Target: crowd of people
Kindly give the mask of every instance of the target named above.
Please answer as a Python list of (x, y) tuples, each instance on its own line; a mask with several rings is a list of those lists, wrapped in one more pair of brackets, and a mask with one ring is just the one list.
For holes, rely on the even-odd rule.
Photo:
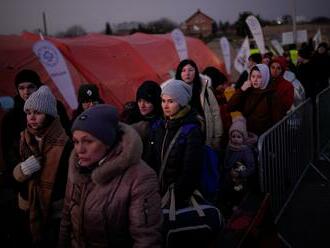
[[(225, 218), (229, 217), (247, 192), (258, 192), (256, 149), (258, 137), (280, 120), (308, 97), (314, 98), (323, 89), (329, 86), (330, 70), (330, 58), (328, 45), (322, 42), (315, 51), (306, 45), (298, 51), (298, 63), (295, 67), (286, 56), (254, 54), (250, 56), (248, 69), (242, 73), (236, 82), (230, 82), (224, 73), (211, 65), (200, 72), (197, 64), (191, 59), (182, 60), (177, 66), (175, 76), (165, 82), (143, 81), (137, 90), (135, 99), (125, 105), (121, 114), (111, 104), (105, 104), (96, 85), (90, 83), (81, 85), (78, 91), (79, 108), (73, 112), (71, 122), (63, 105), (41, 81), (37, 72), (25, 69), (17, 73), (15, 80), (17, 94), (14, 98), (14, 108), (7, 112), (2, 121), (1, 139), (5, 169), (3, 173), (5, 187), (10, 188), (17, 196), (9, 215), (17, 227), (7, 229), (6, 240), (14, 247), (103, 247), (160, 247), (166, 245), (163, 209), (171, 204), (168, 200), (169, 192), (174, 192), (176, 208), (181, 209), (190, 205), (193, 194), (199, 189), (203, 163), (203, 146), (208, 145), (218, 156), (218, 170), (220, 177), (217, 196), (208, 202), (219, 210)], [(217, 234), (210, 238), (216, 239)]]

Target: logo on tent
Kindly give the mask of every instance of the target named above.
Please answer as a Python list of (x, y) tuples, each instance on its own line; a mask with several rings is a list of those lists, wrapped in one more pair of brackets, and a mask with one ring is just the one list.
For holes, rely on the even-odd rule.
[(44, 63), (51, 67), (53, 67), (57, 65), (59, 61), (59, 60), (58, 56), (56, 52), (52, 47), (46, 46), (41, 46), (37, 51), (38, 56), (42, 61)]

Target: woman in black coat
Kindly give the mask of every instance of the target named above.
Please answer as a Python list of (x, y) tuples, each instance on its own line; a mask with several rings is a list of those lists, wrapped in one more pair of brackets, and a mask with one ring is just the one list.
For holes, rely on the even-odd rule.
[(196, 113), (192, 111), (188, 103), (191, 97), (191, 86), (180, 80), (173, 79), (163, 86), (161, 95), (162, 101), (162, 108), (165, 116), (165, 120), (161, 120), (153, 125), (153, 130), (149, 145), (153, 151), (150, 165), (156, 170), (160, 183), (162, 197), (168, 190), (170, 185), (174, 185), (176, 204), (179, 207), (186, 204), (193, 192), (198, 186), (202, 162), (202, 156), (203, 138), (201, 130), (201, 123)]

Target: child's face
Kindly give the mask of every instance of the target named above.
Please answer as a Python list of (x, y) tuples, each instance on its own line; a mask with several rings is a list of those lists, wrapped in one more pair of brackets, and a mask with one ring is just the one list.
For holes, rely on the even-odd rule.
[(243, 135), (238, 131), (235, 131), (231, 132), (231, 142), (235, 145), (242, 145), (244, 140)]

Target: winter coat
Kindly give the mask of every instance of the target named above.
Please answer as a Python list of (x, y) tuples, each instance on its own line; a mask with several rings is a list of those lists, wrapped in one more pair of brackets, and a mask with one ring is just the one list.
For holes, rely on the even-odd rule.
[(259, 136), (266, 131), (285, 116), (286, 114), (280, 106), (280, 102), (278, 97), (273, 89), (267, 88), (263, 90), (257, 89), (251, 87), (245, 91), (238, 89), (228, 102), (228, 110), (232, 112), (233, 111), (240, 111), (247, 120), (247, 130)]
[[(14, 108), (7, 112), (4, 117), (2, 123), (1, 137), (2, 151), (3, 157), (5, 164), (4, 166), (6, 175), (8, 175), (8, 183), (10, 187), (17, 187), (15, 181), (12, 177), (12, 173), (14, 168), (20, 161), (19, 145), (20, 143), (20, 133), (26, 128), (27, 124), (26, 115), (24, 111), (24, 102), (21, 97), (18, 95), (14, 97)], [(61, 102), (57, 101), (57, 110), (62, 124), (68, 135), (70, 132), (70, 126), (69, 119), (67, 115), (64, 107)]]
[(279, 107), (283, 109), (281, 110), (286, 113), (292, 106), (294, 102), (294, 88), (292, 84), (281, 76), (276, 77), (278, 78), (273, 78), (269, 87), (273, 87), (274, 88), (277, 95), (279, 97), (280, 103)]
[[(60, 123), (59, 119), (55, 119), (47, 129), (45, 133), (35, 145), (31, 146), (36, 140), (33, 135), (29, 133), (27, 129), (21, 133), (20, 150), (22, 161), (33, 155), (41, 157), (40, 163), (41, 169), (29, 176), (25, 175), (22, 171), (20, 162), (13, 170), (13, 175), (19, 185), (18, 203), (20, 209), (29, 212), (31, 233), (34, 241), (39, 241), (44, 239), (43, 232), (50, 223), (50, 219), (59, 219), (62, 210), (66, 184), (67, 179), (68, 163), (69, 156), (72, 148), (72, 144)], [(38, 153), (36, 149), (40, 151)]]
[(150, 158), (150, 153), (152, 152), (150, 149), (149, 142), (150, 142), (151, 128), (154, 124), (156, 122), (160, 120), (160, 117), (155, 117), (153, 118), (145, 118), (145, 119), (131, 125), (138, 133), (142, 139), (143, 147), (142, 159), (149, 165), (150, 161), (148, 161), (148, 158)]
[(283, 75), (283, 77), (293, 85), (294, 89), (294, 104), (293, 102), (294, 107), (296, 107), (305, 100), (305, 91), (302, 85), (298, 79), (297, 79), (295, 74), (293, 72), (286, 70)]
[(298, 80), (300, 81), (303, 86), (305, 90), (305, 92), (306, 98), (311, 97), (315, 97), (318, 92), (319, 88), (318, 83), (315, 79), (315, 69), (312, 63), (308, 61), (309, 62), (303, 63), (301, 63), (297, 65), (297, 71), (296, 75)]
[(200, 100), (204, 113), (205, 122), (206, 130), (206, 136), (205, 143), (213, 148), (213, 149), (218, 150), (220, 147), (220, 141), (223, 134), (223, 128), (222, 119), (221, 119), (219, 106), (216, 98), (213, 92), (212, 87), (211, 79), (205, 75), (201, 75), (201, 80), (202, 86), (200, 94)]
[(229, 141), (229, 143), (226, 149), (225, 156), (225, 160), (224, 167), (226, 171), (228, 171), (233, 168), (235, 167), (237, 162), (241, 162), (246, 168), (247, 169), (241, 172), (240, 171), (240, 176), (243, 177), (247, 177), (251, 175), (255, 172), (256, 165), (255, 160), (255, 155), (253, 151), (253, 146), (257, 141), (257, 137), (256, 135), (252, 133), (248, 133), (248, 137), (240, 147), (233, 146)]
[(155, 172), (141, 160), (142, 148), (142, 143), (135, 130), (129, 126), (121, 123), (120, 128), (123, 133), (121, 140), (98, 166), (89, 173), (84, 173), (78, 165), (78, 159), (74, 150), (71, 155), (68, 179), (63, 214), (61, 223), (59, 247), (77, 247), (81, 248), (88, 247), (160, 247), (161, 241), (161, 236), (160, 232), (162, 220), (158, 182)]
[(153, 152), (151, 154), (153, 158), (149, 158), (150, 164), (156, 171), (159, 177), (162, 158), (164, 157), (169, 145), (180, 127), (189, 124), (194, 124), (195, 126), (189, 133), (185, 139), (178, 138), (174, 144), (169, 154), (162, 178), (160, 182), (161, 188), (161, 196), (164, 196), (170, 185), (174, 183), (176, 202), (177, 205), (184, 204), (190, 197), (193, 192), (198, 187), (199, 177), (201, 171), (203, 138), (200, 128), (200, 122), (197, 116), (197, 113), (187, 108), (180, 111), (178, 118), (160, 121), (159, 126), (153, 133), (149, 144)]

